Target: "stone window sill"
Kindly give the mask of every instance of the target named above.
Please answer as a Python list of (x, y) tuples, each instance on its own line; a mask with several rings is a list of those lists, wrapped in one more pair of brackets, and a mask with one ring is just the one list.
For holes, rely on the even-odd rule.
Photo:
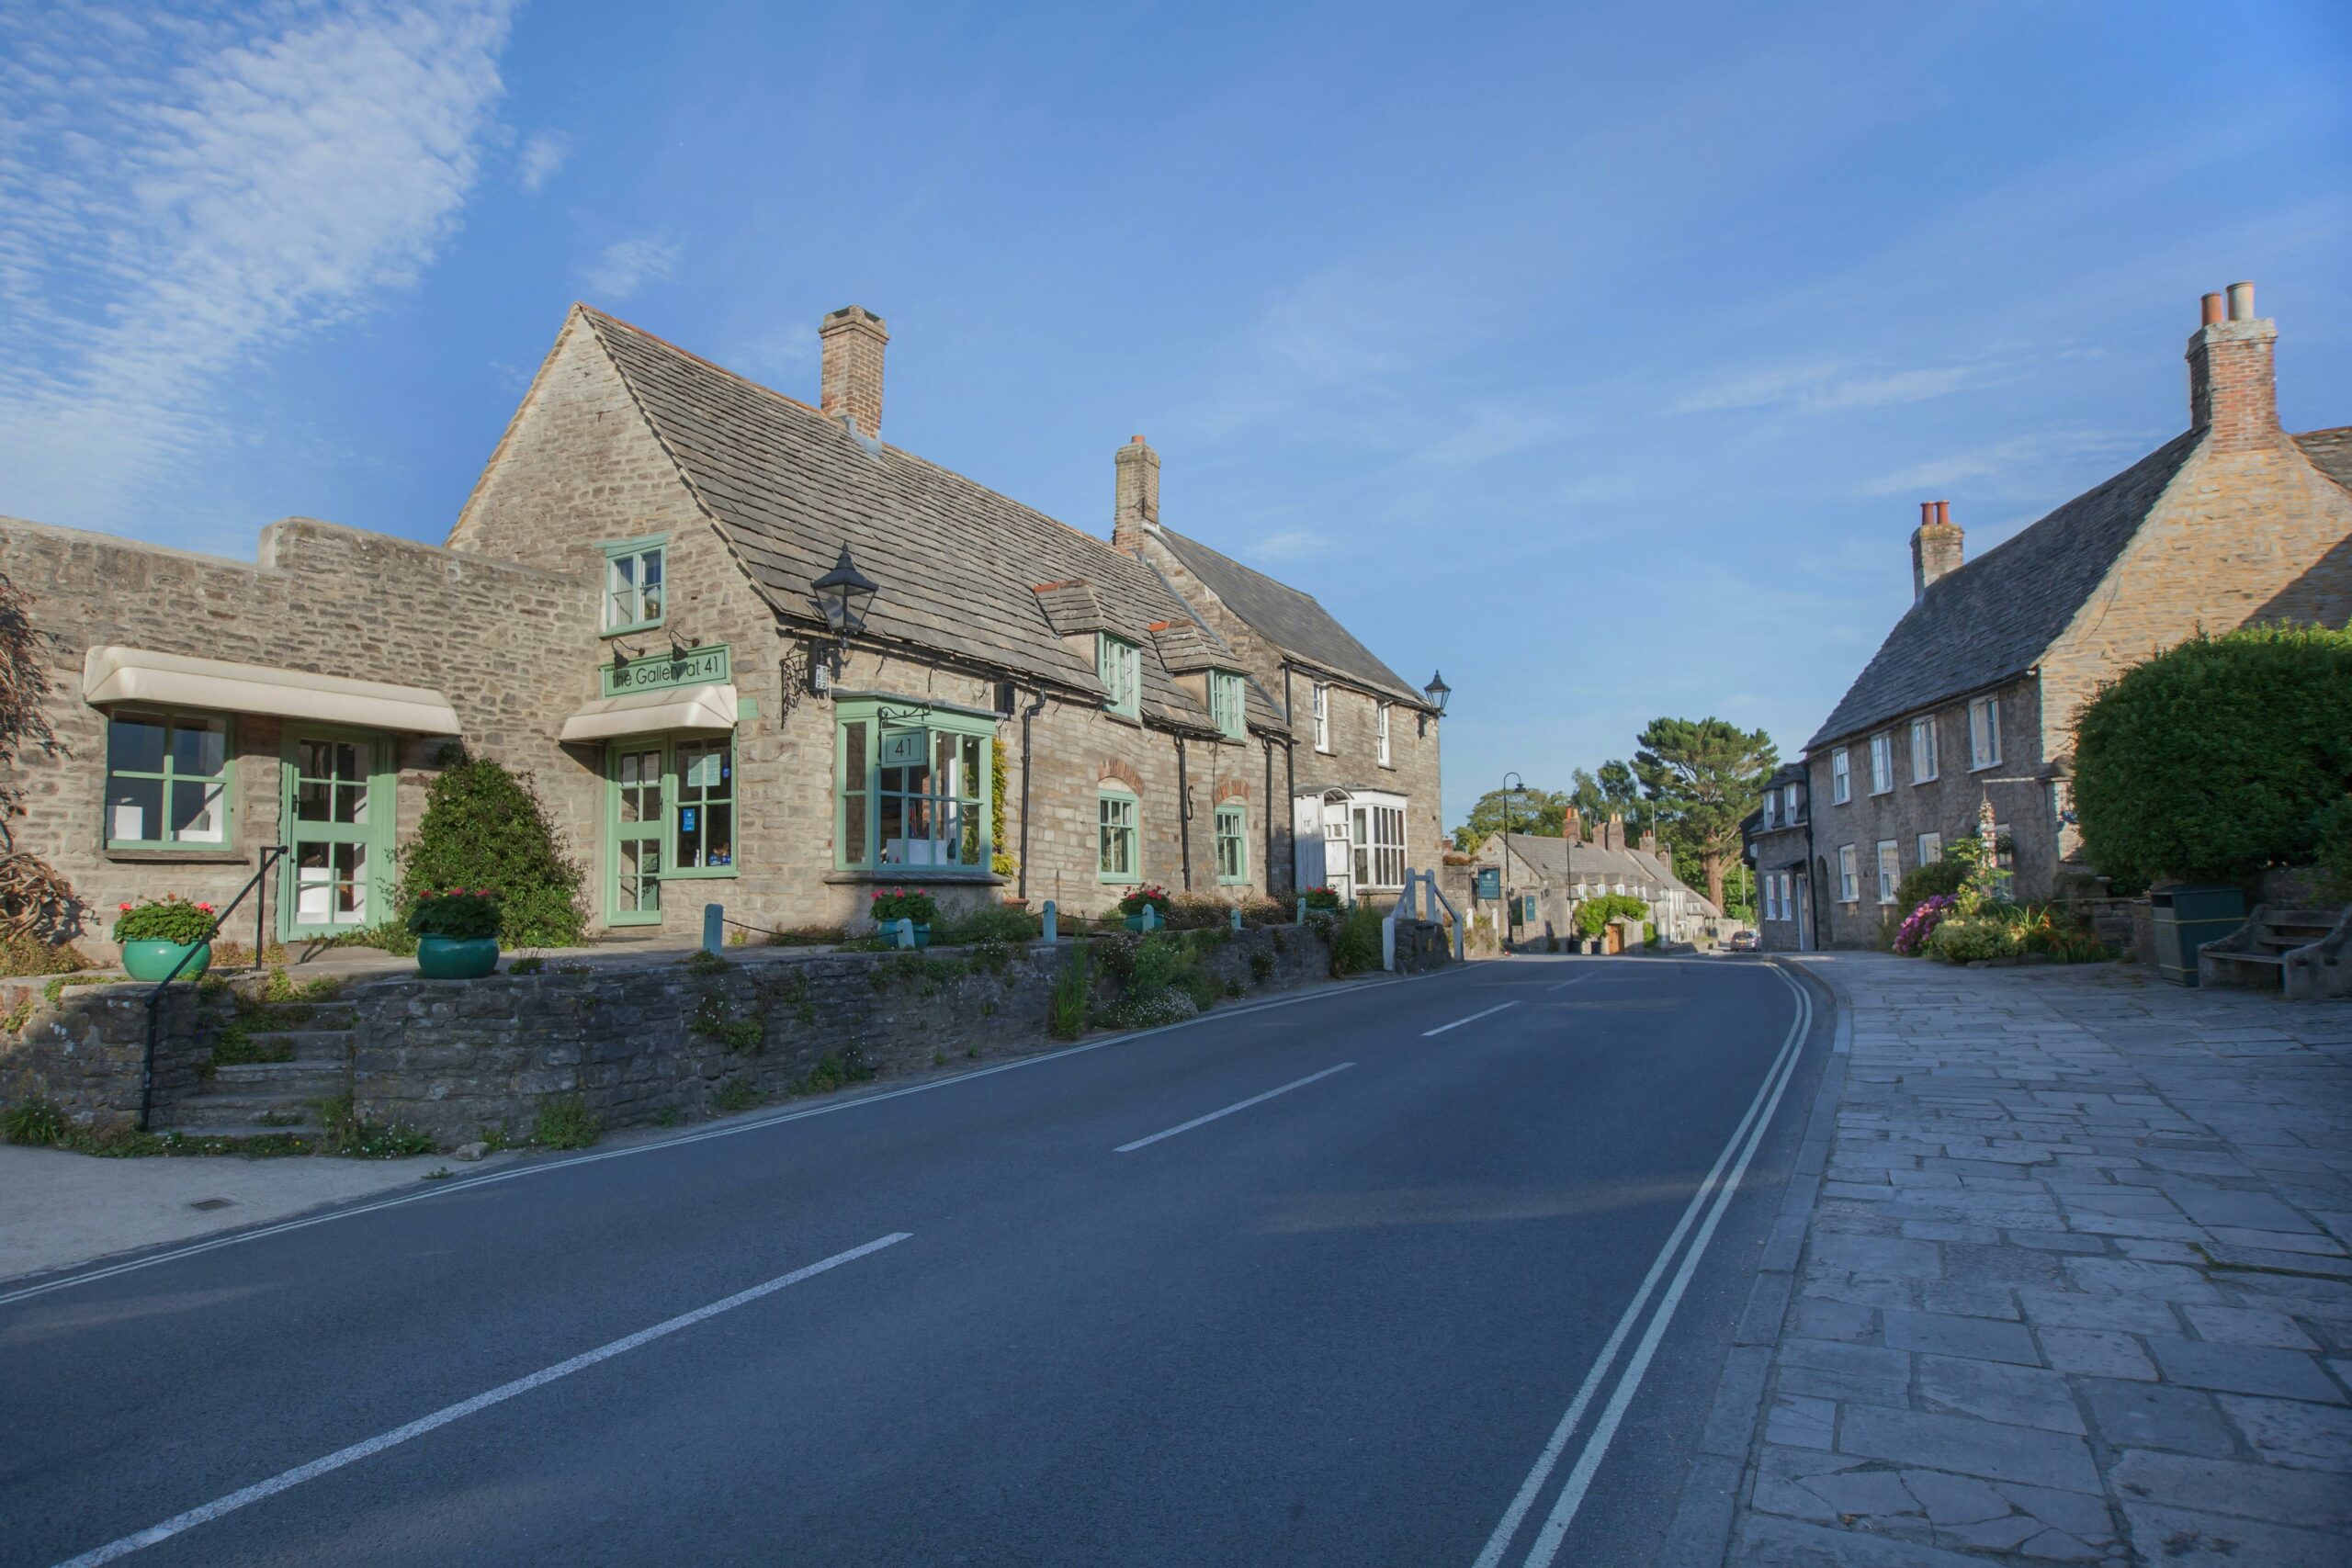
[(881, 870), (865, 869), (838, 870), (825, 874), (822, 879), (828, 885), (855, 886), (882, 884), (901, 885), (917, 882), (928, 885), (1005, 886), (1007, 879), (984, 870), (946, 867), (895, 866)]
[(130, 849), (107, 849), (102, 852), (103, 858), (111, 863), (210, 865), (245, 865), (251, 863), (252, 856), (244, 852)]

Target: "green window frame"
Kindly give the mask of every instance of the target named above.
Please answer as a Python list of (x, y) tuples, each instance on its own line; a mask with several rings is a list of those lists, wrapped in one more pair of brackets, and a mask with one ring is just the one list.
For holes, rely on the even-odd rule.
[(1098, 880), (1107, 884), (1132, 884), (1140, 883), (1140, 802), (1136, 795), (1125, 788), (1104, 785), (1098, 789)]
[(1109, 710), (1131, 718), (1138, 717), (1141, 678), (1140, 650), (1137, 645), (1107, 632), (1098, 633), (1098, 674), (1109, 693)]
[(734, 852), (737, 827), (734, 737), (731, 733), (714, 739), (681, 739), (673, 743), (667, 793), (669, 799), (668, 837), (672, 846), (665, 878), (735, 876)]
[(662, 626), (666, 609), (666, 535), (652, 535), (599, 545), (606, 558), (601, 635), (609, 637)]
[(738, 876), (739, 819), (734, 734), (706, 733), (619, 737), (605, 743), (605, 916), (609, 925), (659, 925), (662, 918), (662, 883), (673, 880), (730, 878)]
[(992, 875), (994, 781), (992, 757), (997, 725), (990, 717), (861, 699), (837, 705), (833, 821), (836, 870), (902, 872), (910, 875), (981, 878)]
[(1217, 729), (1229, 739), (1246, 739), (1246, 707), (1242, 675), (1231, 671), (1214, 670), (1209, 672), (1210, 709), (1213, 722)]
[(1249, 880), (1248, 825), (1246, 807), (1237, 804), (1217, 806), (1215, 814), (1215, 844), (1217, 878), (1221, 886), (1246, 884)]
[(288, 851), (280, 863), (279, 931), (284, 941), (338, 934), (376, 925), (389, 917), (394, 886), (398, 781), (395, 742), (380, 733), (334, 727), (288, 725), (281, 743), (279, 836)]
[(234, 846), (234, 734), (230, 716), (164, 708), (128, 708), (108, 712), (105, 819), (107, 848), (120, 851), (232, 851)]

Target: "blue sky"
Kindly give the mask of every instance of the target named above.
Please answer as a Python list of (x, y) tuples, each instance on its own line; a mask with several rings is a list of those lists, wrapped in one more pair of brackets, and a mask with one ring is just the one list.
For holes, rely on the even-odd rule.
[(2338, 4), (1583, 6), (459, 5), (376, 7), (278, 2), (238, 6), (0, 8), (0, 513), (248, 557), (262, 524), (299, 513), (438, 541), (573, 299), (584, 299), (793, 395), (814, 397), (820, 314), (854, 300), (890, 321), (887, 436), (1074, 524), (1108, 532), (1114, 449), (1139, 431), (1161, 450), (1168, 523), (1310, 590), (1412, 681), (1441, 664), (1456, 693), (1445, 739), (1449, 821), (1510, 768), (1540, 784), (1623, 752), (1650, 716), (1718, 713), (1799, 746), (1908, 601), (1906, 538), (1921, 499), (1947, 499), (1978, 552), (2186, 425), (2184, 346), (2202, 291), (2248, 277), (2280, 328), (2281, 411), (2293, 429), (2352, 423), (2352, 10)]

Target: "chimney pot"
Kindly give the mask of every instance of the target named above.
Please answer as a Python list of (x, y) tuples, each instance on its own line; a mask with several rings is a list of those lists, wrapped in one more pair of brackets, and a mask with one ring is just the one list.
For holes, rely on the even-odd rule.
[(2206, 431), (2205, 450), (2214, 453), (2250, 452), (2272, 447), (2280, 437), (2275, 379), (2276, 323), (2255, 316), (2254, 284), (2243, 280), (2228, 287), (2225, 315), (2216, 318), (2213, 296), (2204, 297), (2204, 322), (2189, 341), (2187, 353), (2189, 374), (2191, 429)]
[(882, 416), (884, 356), (888, 336), (883, 319), (860, 306), (851, 305), (826, 314), (820, 325), (820, 407), (825, 413), (844, 419), (854, 432), (869, 442), (878, 442)]
[(2234, 321), (2247, 321), (2255, 319), (2254, 296), (2254, 284), (2250, 281), (2240, 281), (2228, 287), (2228, 319)]
[(2224, 295), (2217, 291), (2204, 294), (2201, 298), (2201, 325), (2211, 325), (2218, 323), (2225, 319)]
[(1115, 453), (1114, 515), (1112, 540), (1114, 548), (1127, 554), (1139, 554), (1147, 535), (1157, 530), (1159, 524), (1159, 457), (1139, 434)]

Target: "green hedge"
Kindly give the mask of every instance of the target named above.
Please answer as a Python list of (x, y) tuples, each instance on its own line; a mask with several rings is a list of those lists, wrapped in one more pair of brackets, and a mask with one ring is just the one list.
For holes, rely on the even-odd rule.
[(1647, 921), (1650, 911), (1647, 904), (1634, 896), (1609, 894), (1588, 898), (1576, 905), (1575, 926), (1578, 935), (1589, 938), (1599, 936), (1611, 921), (1620, 918)]
[(489, 759), (458, 759), (431, 781), (416, 837), (402, 853), (402, 876), (397, 897), (399, 918), (403, 923), (422, 893), (458, 888), (491, 890), (503, 915), (503, 939), (509, 947), (560, 947), (581, 944), (587, 918), (581, 903), (583, 868), (565, 854), (565, 845), (525, 774), (516, 774)]
[(2076, 724), (2074, 795), (2086, 860), (2127, 892), (2168, 876), (2198, 881), (2243, 881), (2273, 863), (2308, 863), (2318, 854), (2325, 809), (2352, 791), (2352, 633), (2312, 626), (2265, 626), (2188, 641), (2134, 667), (2098, 694)]

